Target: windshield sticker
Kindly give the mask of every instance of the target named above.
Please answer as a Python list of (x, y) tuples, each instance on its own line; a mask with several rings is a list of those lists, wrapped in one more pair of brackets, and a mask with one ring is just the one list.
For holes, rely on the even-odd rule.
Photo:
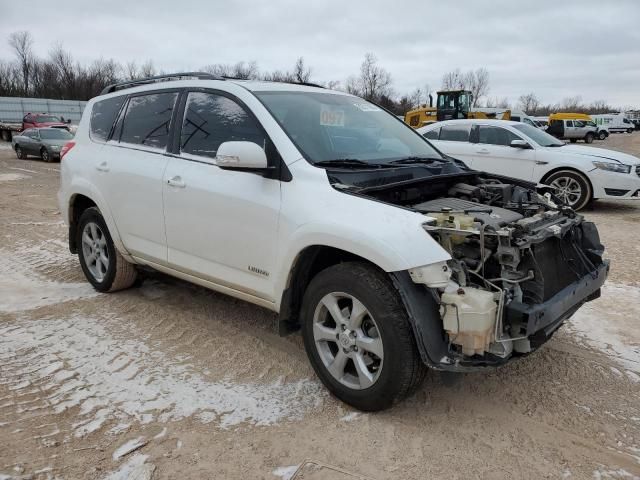
[(374, 105), (366, 103), (355, 103), (354, 105), (362, 111), (369, 112), (377, 111), (381, 111), (381, 108), (378, 107)]
[(322, 105), (320, 113), (320, 125), (325, 126), (335, 126), (344, 127), (344, 110), (336, 109), (330, 107), (325, 105)]

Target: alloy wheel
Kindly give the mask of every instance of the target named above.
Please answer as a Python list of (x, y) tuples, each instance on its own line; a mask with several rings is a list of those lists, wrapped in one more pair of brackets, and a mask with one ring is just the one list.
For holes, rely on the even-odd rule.
[(351, 295), (340, 292), (334, 292), (324, 296), (315, 309), (313, 321), (313, 335), (316, 349), (326, 369), (337, 381), (351, 389), (364, 389), (372, 386), (378, 379), (382, 370), (384, 355), (383, 345), (376, 322), (365, 306), (356, 298)]
[(577, 204), (582, 196), (582, 188), (580, 184), (576, 179), (569, 177), (558, 177), (549, 184), (555, 189), (555, 194), (571, 207)]
[(98, 224), (94, 222), (88, 222), (85, 226), (82, 233), (82, 252), (87, 268), (96, 281), (101, 282), (106, 275), (109, 265), (109, 254), (107, 246), (107, 240), (103, 232)]

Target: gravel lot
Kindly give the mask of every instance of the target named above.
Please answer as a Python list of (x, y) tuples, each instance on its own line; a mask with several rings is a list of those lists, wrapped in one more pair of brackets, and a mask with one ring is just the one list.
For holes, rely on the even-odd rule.
[[(360, 414), (332, 398), (314, 377), (298, 335), (282, 339), (273, 333), (274, 315), (266, 310), (160, 275), (151, 276), (142, 287), (110, 295), (96, 293), (84, 280), (76, 257), (68, 253), (65, 229), (56, 204), (59, 164), (16, 159), (8, 144), (0, 143), (0, 412), (0, 479), (19, 478), (119, 479), (124, 478), (352, 479), (501, 478), (640, 478), (640, 242), (640, 201), (599, 201), (585, 215), (598, 223), (613, 268), (602, 298), (584, 307), (540, 352), (498, 370), (457, 376), (432, 373), (416, 395), (383, 414)], [(640, 155), (640, 133), (614, 135), (596, 145)]]

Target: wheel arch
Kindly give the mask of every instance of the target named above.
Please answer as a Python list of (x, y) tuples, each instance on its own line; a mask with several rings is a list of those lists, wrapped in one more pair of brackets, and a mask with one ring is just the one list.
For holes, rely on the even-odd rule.
[(591, 194), (593, 198), (594, 193), (594, 189), (593, 184), (587, 174), (579, 169), (571, 166), (560, 166), (552, 169), (545, 173), (541, 179), (540, 182), (545, 184), (549, 177), (555, 173), (562, 171), (570, 171), (579, 174), (585, 178), (588, 183), (591, 190)]
[(128, 262), (132, 260), (122, 242), (116, 225), (113, 219), (106, 203), (99, 193), (90, 188), (90, 185), (79, 184), (74, 187), (73, 192), (69, 195), (67, 204), (60, 207), (65, 208), (66, 217), (69, 228), (69, 248), (72, 253), (77, 253), (76, 236), (76, 230), (79, 217), (87, 208), (96, 207), (98, 208), (107, 225), (110, 234), (115, 246), (120, 253)]
[(281, 298), (278, 319), (278, 333), (282, 336), (300, 329), (299, 315), (302, 304), (302, 300), (307, 287), (313, 278), (321, 271), (331, 266), (348, 261), (359, 261), (370, 264), (384, 272), (382, 268), (373, 262), (349, 251), (330, 246), (317, 244), (308, 246), (299, 252), (292, 264)]

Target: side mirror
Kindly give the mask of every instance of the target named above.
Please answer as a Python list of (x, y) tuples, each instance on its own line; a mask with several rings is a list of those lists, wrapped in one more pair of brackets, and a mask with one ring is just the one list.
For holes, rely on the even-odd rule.
[(223, 168), (253, 170), (268, 170), (267, 158), (263, 149), (255, 143), (247, 141), (228, 141), (221, 144), (218, 148), (215, 160), (216, 165)]
[(510, 147), (514, 148), (527, 149), (532, 149), (531, 145), (529, 145), (526, 141), (522, 140), (514, 140), (510, 143)]

